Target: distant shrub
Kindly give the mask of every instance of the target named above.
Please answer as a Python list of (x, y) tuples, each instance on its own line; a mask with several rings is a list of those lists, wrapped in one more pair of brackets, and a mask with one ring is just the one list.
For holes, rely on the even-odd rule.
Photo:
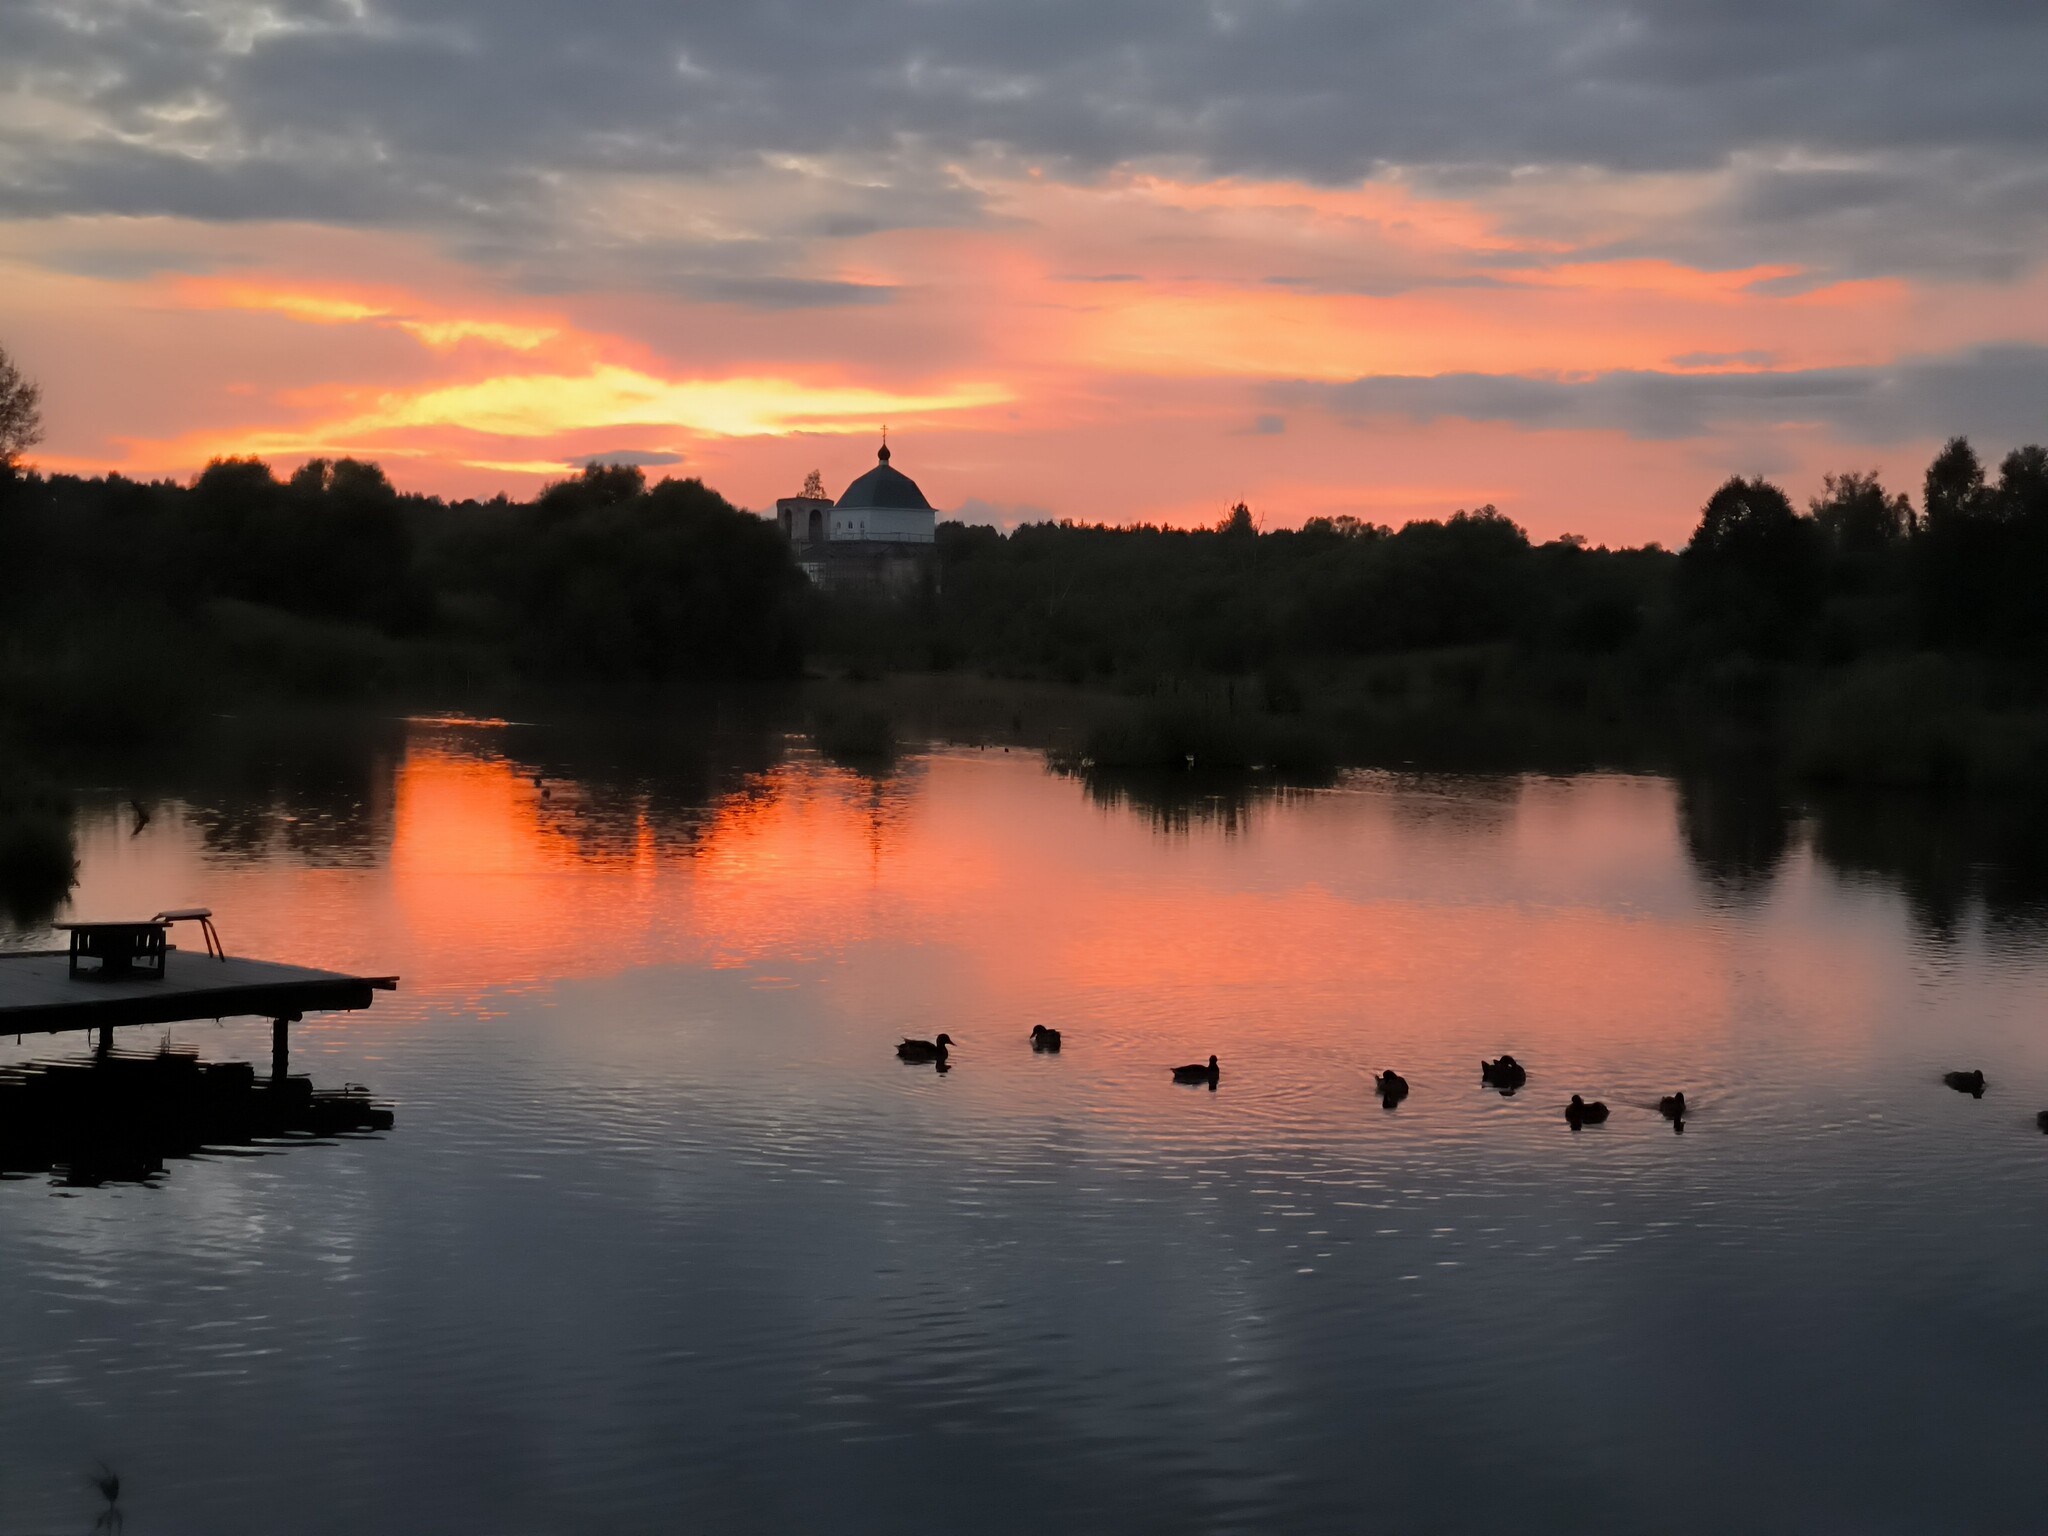
[(813, 737), (819, 751), (832, 760), (851, 766), (866, 766), (893, 761), (899, 750), (898, 734), (892, 721), (881, 710), (868, 708), (822, 710), (814, 722)]
[(1861, 666), (1819, 695), (1793, 724), (1792, 764), (1803, 777), (1825, 783), (1945, 790), (2024, 785), (2048, 780), (2048, 720), (2037, 712), (1993, 707), (1984, 700), (1976, 671), (1935, 656), (1923, 655)]
[(1319, 777), (1332, 772), (1337, 758), (1335, 747), (1323, 731), (1299, 719), (1233, 714), (1200, 705), (1162, 703), (1098, 724), (1087, 735), (1083, 755), (1096, 768), (1110, 770), (1241, 772), (1262, 767), (1294, 776)]

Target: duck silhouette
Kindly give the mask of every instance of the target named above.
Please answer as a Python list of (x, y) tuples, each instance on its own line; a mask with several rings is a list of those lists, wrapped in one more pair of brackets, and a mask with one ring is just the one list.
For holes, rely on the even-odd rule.
[(1395, 1071), (1389, 1069), (1375, 1076), (1374, 1085), (1382, 1100), (1390, 1107), (1409, 1093), (1409, 1082)]
[(1041, 1025), (1034, 1025), (1031, 1034), (1031, 1045), (1036, 1052), (1059, 1053), (1063, 1041), (1060, 1031)]
[(1179, 1066), (1172, 1069), (1173, 1080), (1178, 1083), (1191, 1084), (1207, 1083), (1214, 1090), (1220, 1078), (1218, 1058), (1212, 1054), (1205, 1065), (1192, 1064)]
[(1602, 1101), (1587, 1102), (1575, 1093), (1565, 1110), (1565, 1117), (1574, 1130), (1582, 1125), (1603, 1123), (1609, 1117), (1609, 1107)]
[(897, 1048), (897, 1056), (906, 1062), (946, 1064), (950, 1045), (954, 1043), (949, 1034), (942, 1033), (933, 1041), (906, 1038)]
[(1659, 1110), (1666, 1118), (1676, 1121), (1683, 1121), (1687, 1108), (1685, 1094), (1681, 1091), (1672, 1095), (1662, 1097), (1659, 1102)]
[(2043, 1110), (2037, 1114), (2037, 1124), (2044, 1133), (2048, 1133), (2048, 1110)]
[(1974, 1098), (1982, 1098), (1987, 1083), (1984, 1074), (1981, 1070), (1965, 1071), (1951, 1071), (1944, 1074), (1943, 1080), (1945, 1084), (1956, 1091), (1968, 1093)]
[(1482, 1080), (1485, 1084), (1496, 1087), (1505, 1097), (1526, 1084), (1527, 1072), (1512, 1055), (1504, 1054), (1493, 1062), (1482, 1061)]

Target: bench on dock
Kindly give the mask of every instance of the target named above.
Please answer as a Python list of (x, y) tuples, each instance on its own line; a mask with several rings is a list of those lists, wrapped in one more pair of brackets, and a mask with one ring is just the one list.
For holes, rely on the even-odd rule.
[(169, 948), (167, 940), (168, 920), (155, 919), (144, 921), (93, 921), (60, 923), (53, 926), (69, 933), (68, 975), (71, 980), (162, 980)]

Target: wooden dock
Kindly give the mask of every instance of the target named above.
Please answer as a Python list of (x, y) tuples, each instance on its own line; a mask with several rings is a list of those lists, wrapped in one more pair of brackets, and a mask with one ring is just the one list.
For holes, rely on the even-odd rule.
[(105, 1047), (115, 1027), (256, 1016), (273, 1020), (274, 1053), (282, 1066), (286, 1027), (307, 1013), (368, 1009), (376, 992), (396, 990), (396, 976), (364, 977), (262, 960), (217, 957), (173, 948), (161, 977), (73, 978), (68, 950), (0, 954), (0, 1035), (99, 1029)]

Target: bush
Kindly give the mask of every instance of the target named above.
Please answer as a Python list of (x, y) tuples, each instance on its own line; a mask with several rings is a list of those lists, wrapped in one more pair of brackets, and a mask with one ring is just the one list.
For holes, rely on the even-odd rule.
[(1216, 773), (1241, 773), (1262, 767), (1291, 776), (1318, 778), (1331, 773), (1337, 756), (1333, 742), (1315, 727), (1298, 719), (1229, 714), (1203, 705), (1158, 704), (1098, 725), (1087, 734), (1083, 756), (1097, 769)]
[(819, 751), (832, 760), (848, 766), (868, 766), (892, 762), (899, 750), (898, 736), (892, 721), (880, 710), (868, 708), (822, 710), (814, 722), (813, 737)]
[(1985, 701), (1979, 674), (1938, 657), (1925, 655), (1860, 667), (1821, 692), (1793, 727), (1792, 764), (1801, 775), (1816, 782), (1939, 790), (2018, 786), (2048, 781), (2048, 719), (2036, 712), (1994, 707)]
[(70, 893), (77, 877), (77, 860), (68, 802), (60, 795), (9, 771), (0, 784), (0, 852), (0, 912), (19, 928), (45, 923)]

